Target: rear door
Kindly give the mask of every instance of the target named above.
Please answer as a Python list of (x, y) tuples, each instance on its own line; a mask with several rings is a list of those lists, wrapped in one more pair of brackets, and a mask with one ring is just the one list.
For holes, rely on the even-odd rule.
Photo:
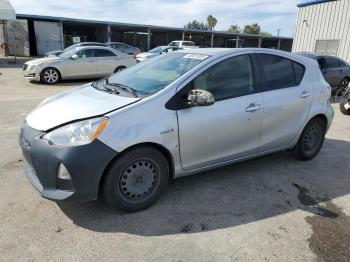
[(179, 130), (180, 152), (182, 165), (185, 170), (190, 170), (216, 164), (256, 153), (261, 130), (262, 116), (262, 95), (258, 92), (255, 80), (256, 79), (253, 69), (253, 61), (249, 55), (242, 55), (224, 59), (211, 66), (198, 75), (181, 89), (177, 95), (180, 97), (186, 96), (190, 90), (197, 89), (203, 89), (212, 93), (216, 100), (214, 104), (210, 106), (184, 108), (177, 111)]
[(97, 63), (97, 75), (100, 77), (108, 75), (113, 73), (117, 66), (117, 62), (116, 61), (119, 57), (114, 53), (108, 50), (102, 49), (95, 49), (95, 55)]
[(264, 107), (262, 128), (260, 141), (259, 152), (265, 152), (290, 145), (294, 140), (305, 120), (309, 112), (312, 100), (311, 95), (312, 84), (305, 80), (303, 77), (305, 70), (304, 66), (296, 62), (283, 57), (269, 54), (257, 54), (260, 72), (263, 82), (263, 101)]

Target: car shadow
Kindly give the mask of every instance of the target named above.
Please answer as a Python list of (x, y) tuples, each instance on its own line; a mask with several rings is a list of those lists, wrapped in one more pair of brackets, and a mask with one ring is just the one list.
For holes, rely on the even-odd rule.
[(297, 161), (289, 152), (282, 152), (239, 163), (207, 172), (174, 180), (169, 186), (168, 190), (159, 201), (146, 210), (135, 213), (124, 213), (111, 209), (101, 200), (93, 202), (79, 204), (67, 203), (58, 203), (60, 209), (77, 225), (90, 230), (101, 232), (121, 232), (145, 236), (155, 236), (185, 233), (195, 233), (232, 227), (276, 216), (301, 209), (314, 214), (320, 215), (320, 211), (316, 209), (315, 204), (345, 195), (350, 193), (350, 164), (348, 160), (350, 153), (350, 142), (326, 138), (323, 148), (317, 157), (310, 161)]

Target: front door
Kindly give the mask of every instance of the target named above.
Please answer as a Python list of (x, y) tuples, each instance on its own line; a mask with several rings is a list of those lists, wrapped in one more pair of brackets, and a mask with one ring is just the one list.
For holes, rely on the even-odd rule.
[(96, 72), (97, 64), (95, 54), (93, 49), (84, 49), (82, 50), (77, 52), (78, 58), (76, 59), (68, 59), (67, 62), (66, 73), (65, 71), (63, 75), (67, 78), (93, 78), (97, 76)]
[(190, 170), (216, 164), (256, 153), (258, 145), (259, 137), (262, 121), (262, 111), (263, 107), (261, 94), (257, 92), (254, 81), (252, 61), (250, 55), (241, 55), (228, 58), (213, 65), (197, 76), (180, 91), (186, 90), (201, 89), (207, 90), (213, 94), (216, 100), (214, 104), (210, 106), (185, 108), (177, 111), (178, 117), (181, 161), (184, 170)]

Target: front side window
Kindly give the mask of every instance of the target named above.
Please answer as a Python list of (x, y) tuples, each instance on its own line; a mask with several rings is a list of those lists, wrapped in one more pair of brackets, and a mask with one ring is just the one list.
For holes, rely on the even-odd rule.
[(253, 71), (251, 61), (249, 55), (242, 55), (227, 59), (216, 64), (206, 70), (189, 83), (191, 89), (202, 89), (206, 90), (210, 92), (215, 96), (215, 100), (220, 100), (246, 95), (251, 93), (254, 91), (253, 88), (254, 81), (253, 80)]
[(94, 51), (93, 49), (84, 49), (86, 50), (82, 50), (78, 52), (77, 53), (78, 57), (81, 58), (91, 58), (95, 56)]
[(294, 72), (293, 68), (292, 63), (289, 59), (278, 56), (265, 54), (259, 54), (259, 58), (260, 62), (261, 70), (265, 79), (265, 86), (264, 90), (267, 91), (296, 86)]

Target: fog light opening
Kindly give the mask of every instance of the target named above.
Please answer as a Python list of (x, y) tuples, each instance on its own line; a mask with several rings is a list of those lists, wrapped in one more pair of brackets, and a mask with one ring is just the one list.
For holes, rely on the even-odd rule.
[(71, 179), (71, 177), (66, 167), (61, 163), (60, 164), (58, 168), (58, 170), (57, 177), (60, 179), (70, 181)]

